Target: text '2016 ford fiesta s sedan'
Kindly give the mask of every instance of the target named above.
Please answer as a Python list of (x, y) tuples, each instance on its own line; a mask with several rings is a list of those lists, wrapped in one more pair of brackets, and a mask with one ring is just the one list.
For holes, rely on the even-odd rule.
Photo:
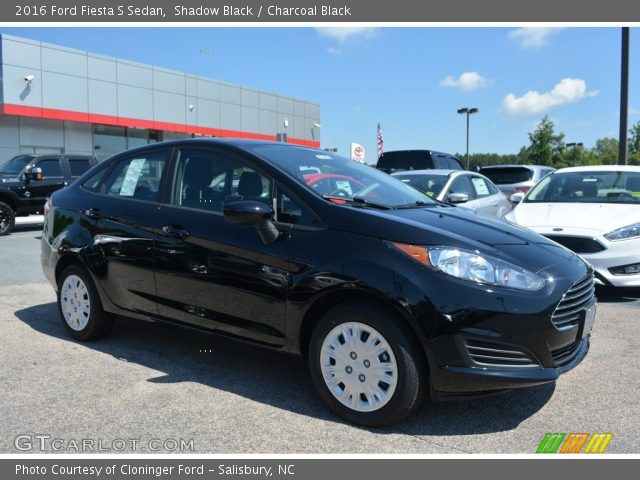
[[(42, 243), (42, 266), (57, 292), (60, 315), (71, 335), (78, 340), (92, 340), (108, 333), (115, 316), (166, 322), (308, 357), (312, 381), (328, 408), (347, 420), (367, 426), (391, 425), (416, 409), (426, 395), (439, 399), (489, 393), (553, 381), (585, 358), (595, 315), (593, 270), (573, 252), (530, 231), (436, 201), (380, 171), (324, 151), (280, 143), (240, 140), (194, 139), (151, 145), (125, 152), (100, 164), (67, 188), (54, 193), (47, 207)], [(309, 172), (332, 175), (345, 181), (326, 192), (305, 179)]]

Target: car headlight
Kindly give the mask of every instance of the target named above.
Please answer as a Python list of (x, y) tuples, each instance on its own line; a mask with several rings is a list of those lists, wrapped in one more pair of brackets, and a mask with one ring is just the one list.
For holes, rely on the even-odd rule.
[(406, 254), (423, 265), (431, 267), (444, 273), (464, 280), (528, 291), (538, 291), (544, 287), (545, 281), (540, 275), (499, 259), (481, 253), (446, 246), (428, 247), (410, 245), (398, 243), (393, 243), (394, 247)]
[(640, 237), (640, 223), (636, 223), (612, 231), (604, 235), (605, 238), (611, 241), (625, 240)]

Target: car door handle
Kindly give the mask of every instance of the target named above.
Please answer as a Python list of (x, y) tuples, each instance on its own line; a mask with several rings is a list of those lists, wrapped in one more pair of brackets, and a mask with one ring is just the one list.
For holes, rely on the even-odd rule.
[(97, 208), (91, 208), (84, 211), (85, 215), (91, 218), (98, 219), (102, 218), (102, 216), (101, 209)]
[(190, 236), (190, 234), (184, 227), (177, 225), (166, 225), (168, 226), (163, 226), (161, 230), (167, 235), (177, 239), (184, 240)]

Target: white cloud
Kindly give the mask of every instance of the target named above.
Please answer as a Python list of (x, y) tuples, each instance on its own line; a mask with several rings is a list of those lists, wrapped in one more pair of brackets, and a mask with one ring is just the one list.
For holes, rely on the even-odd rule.
[(484, 77), (477, 72), (463, 72), (458, 78), (454, 78), (452, 75), (448, 75), (438, 83), (441, 86), (455, 88), (465, 91), (471, 91), (491, 84), (492, 82), (488, 79)]
[(337, 41), (342, 43), (346, 41), (350, 38), (360, 37), (361, 38), (371, 38), (375, 33), (376, 29), (372, 27), (319, 27), (315, 29), (320, 35)]
[(554, 33), (564, 29), (559, 27), (526, 27), (524, 28), (519, 28), (510, 32), (508, 36), (509, 39), (520, 42), (521, 48), (528, 49), (532, 49), (539, 48), (548, 44), (548, 37)]
[(535, 91), (529, 91), (520, 97), (516, 97), (514, 93), (509, 93), (503, 100), (502, 104), (504, 112), (508, 115), (513, 116), (522, 116), (537, 115), (548, 111), (559, 106), (576, 102), (584, 98), (598, 95), (599, 91), (587, 91), (586, 82), (581, 79), (565, 78), (555, 85), (551, 91), (542, 93)]

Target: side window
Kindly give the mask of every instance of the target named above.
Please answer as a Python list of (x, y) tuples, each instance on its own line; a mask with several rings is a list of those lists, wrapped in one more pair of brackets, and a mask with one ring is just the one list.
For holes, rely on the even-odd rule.
[(475, 198), (472, 188), (468, 179), (466, 175), (461, 175), (453, 181), (448, 193), (463, 193), (467, 194), (470, 200)]
[(449, 169), (458, 170), (464, 170), (459, 160), (454, 157), (449, 157), (447, 160), (449, 166), (448, 167)]
[(489, 196), (491, 193), (489, 188), (487, 184), (483, 178), (474, 176), (470, 178), (473, 188), (475, 194), (477, 198), (483, 198)]
[(448, 162), (447, 163), (447, 158), (441, 155), (437, 155), (435, 158), (435, 168), (438, 169), (448, 169), (450, 168)]
[(44, 159), (39, 161), (36, 165), (36, 167), (41, 168), (45, 179), (48, 177), (62, 177), (62, 172), (60, 162), (58, 159)]
[(82, 175), (89, 170), (91, 166), (88, 158), (67, 158), (70, 169), (72, 177), (78, 177)]
[(101, 192), (108, 195), (150, 201), (157, 201), (163, 170), (169, 158), (170, 151), (165, 150), (146, 153), (140, 153), (133, 157), (123, 160), (118, 163), (102, 186)]
[(288, 223), (299, 225), (313, 226), (318, 224), (316, 218), (296, 201), (292, 199), (284, 193), (278, 190), (277, 197), (277, 208), (276, 217), (279, 222)]
[(224, 205), (235, 201), (248, 200), (259, 201), (272, 205), (272, 180), (251, 168), (241, 160), (228, 154), (211, 150), (193, 149), (182, 149), (179, 154), (177, 174), (174, 183), (172, 204), (214, 212), (222, 213)]

